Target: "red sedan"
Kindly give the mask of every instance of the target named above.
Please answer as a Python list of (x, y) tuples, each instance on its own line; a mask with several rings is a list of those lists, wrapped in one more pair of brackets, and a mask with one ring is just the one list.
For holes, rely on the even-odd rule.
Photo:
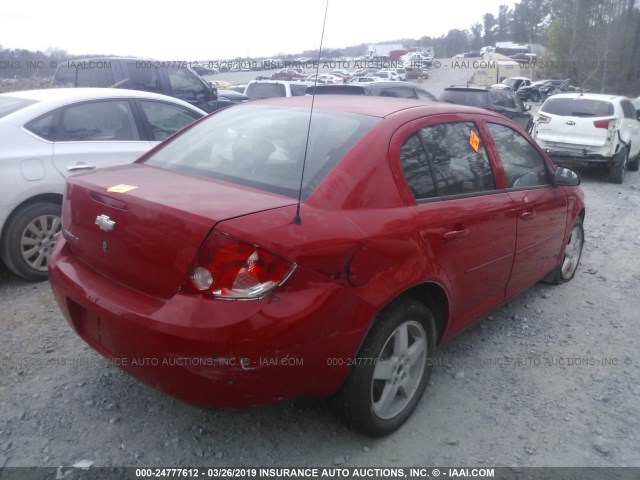
[(307, 75), (304, 74), (302, 70), (289, 68), (285, 68), (273, 73), (271, 76), (272, 79), (289, 80), (289, 81), (294, 80), (303, 80), (307, 78)]
[(357, 430), (373, 436), (387, 435), (405, 422), (418, 403), (428, 381), (436, 344), (448, 339), (539, 280), (561, 283), (574, 277), (582, 249), (585, 208), (577, 174), (569, 169), (555, 167), (524, 131), (501, 115), (470, 107), (392, 98), (319, 96), (311, 113), (311, 96), (258, 101), (217, 112), (176, 135), (132, 164), (76, 176), (68, 181), (63, 208), (63, 234), (51, 258), (50, 280), (59, 305), (73, 328), (90, 346), (131, 374), (157, 388), (194, 404), (218, 407), (244, 407), (304, 396), (329, 397), (343, 418)]

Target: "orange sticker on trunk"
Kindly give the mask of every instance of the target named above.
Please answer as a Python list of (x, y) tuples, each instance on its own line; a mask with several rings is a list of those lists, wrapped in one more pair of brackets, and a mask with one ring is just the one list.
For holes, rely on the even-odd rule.
[(480, 139), (478, 135), (473, 131), (471, 131), (469, 139), (469, 143), (476, 153), (477, 152), (478, 152), (480, 144)]

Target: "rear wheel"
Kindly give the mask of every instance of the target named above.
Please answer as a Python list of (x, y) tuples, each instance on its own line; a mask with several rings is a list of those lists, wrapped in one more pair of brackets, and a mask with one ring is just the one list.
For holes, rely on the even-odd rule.
[(582, 219), (579, 216), (575, 221), (565, 248), (562, 261), (545, 280), (547, 283), (560, 284), (568, 282), (574, 277), (580, 260), (584, 242), (584, 232)]
[(48, 279), (48, 267), (50, 255), (61, 230), (61, 207), (55, 203), (45, 202), (39, 202), (24, 206), (14, 212), (5, 225), (5, 233), (2, 239), (1, 252), (3, 261), (10, 270), (28, 280), (39, 281)]
[(434, 356), (436, 331), (434, 318), (426, 306), (416, 300), (405, 300), (390, 306), (382, 312), (366, 338), (352, 369), (344, 385), (332, 400), (333, 406), (345, 422), (358, 431), (367, 435), (377, 437), (387, 435), (401, 426), (409, 417), (416, 407), (426, 387), (432, 369), (430, 359)]
[(610, 167), (609, 174), (609, 178), (610, 182), (618, 184), (622, 184), (624, 182), (625, 174), (627, 169), (627, 165), (629, 153), (629, 150), (626, 148), (620, 153), (619, 158), (615, 158), (615, 163)]
[(530, 98), (532, 102), (539, 102), (541, 97), (539, 92), (535, 91), (534, 91), (530, 93)]

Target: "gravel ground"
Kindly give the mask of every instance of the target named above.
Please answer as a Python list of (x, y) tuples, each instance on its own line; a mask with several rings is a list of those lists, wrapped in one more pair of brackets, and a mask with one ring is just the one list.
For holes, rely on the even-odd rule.
[(605, 172), (581, 169), (587, 205), (586, 246), (576, 278), (568, 284), (556, 287), (539, 283), (440, 348), (437, 366), (421, 404), (405, 426), (387, 438), (374, 440), (358, 435), (340, 424), (323, 401), (307, 400), (242, 411), (204, 410), (181, 403), (129, 377), (89, 348), (73, 333), (57, 309), (48, 283), (26, 283), (0, 267), (0, 322), (3, 344), (0, 354), (0, 466), (67, 466), (85, 460), (96, 466), (392, 466), (640, 466), (640, 358), (638, 354), (640, 291), (638, 252), (640, 248), (640, 173), (629, 172), (624, 185), (607, 184)]

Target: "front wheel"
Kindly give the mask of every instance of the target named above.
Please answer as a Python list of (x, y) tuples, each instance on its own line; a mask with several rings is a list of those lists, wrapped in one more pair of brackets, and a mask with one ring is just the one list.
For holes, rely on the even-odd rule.
[(47, 202), (39, 202), (24, 206), (14, 212), (5, 225), (5, 232), (0, 246), (2, 257), (6, 266), (16, 274), (28, 280), (41, 281), (48, 279), (48, 265), (51, 252), (61, 231), (61, 208), (58, 204)]
[(349, 375), (341, 390), (332, 399), (333, 406), (345, 422), (356, 430), (369, 436), (380, 437), (389, 434), (399, 428), (409, 417), (416, 407), (426, 387), (432, 368), (431, 360), (435, 351), (436, 336), (435, 321), (429, 309), (423, 304), (415, 300), (406, 300), (387, 307), (380, 315), (367, 336)]

